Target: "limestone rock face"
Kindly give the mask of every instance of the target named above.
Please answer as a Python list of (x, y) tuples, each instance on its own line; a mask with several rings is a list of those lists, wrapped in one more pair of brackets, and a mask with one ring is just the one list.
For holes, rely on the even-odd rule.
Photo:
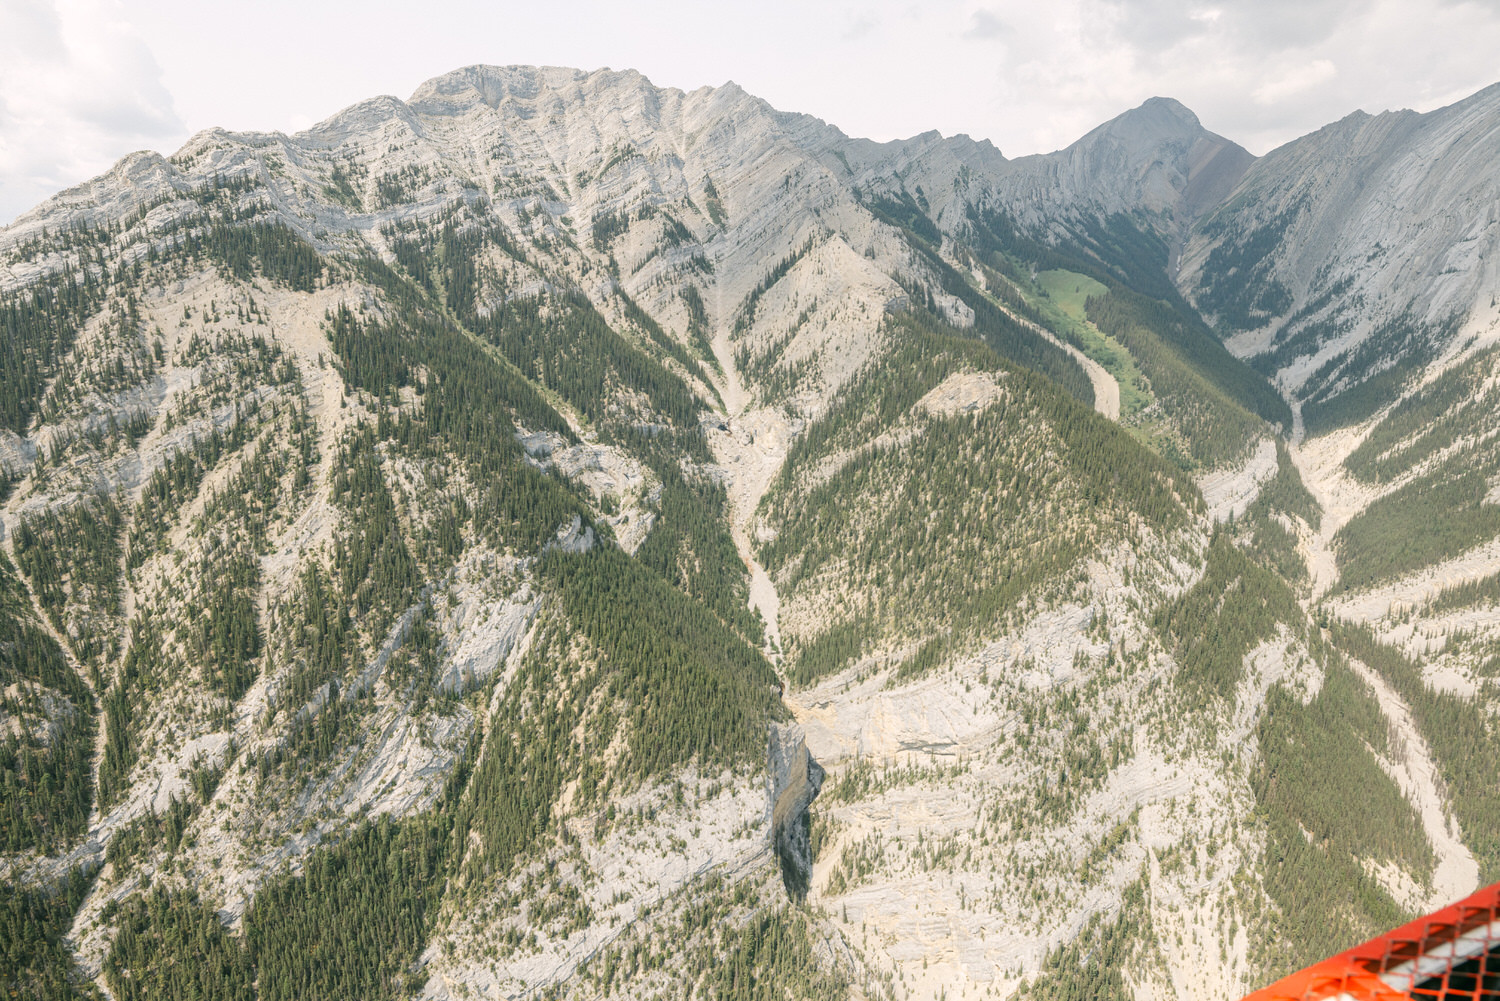
[(1091, 211), (1101, 216), (1139, 211), (1157, 215), (1171, 226), (1184, 228), (1201, 212), (1216, 205), (1255, 159), (1240, 146), (1203, 128), (1195, 115), (1177, 101), (1164, 98), (1154, 98), (1102, 125), (1060, 152), (1016, 160), (1014, 178), (1001, 189), (1001, 199), (1022, 217), (1039, 221), (1056, 216), (1059, 210)]
[[(1230, 346), (1243, 356), (1266, 355), (1280, 385), (1294, 398), (1316, 407), (1394, 366), (1403, 376), (1488, 327), (1496, 314), (1493, 292), (1500, 284), (1500, 184), (1493, 167), (1500, 145), (1500, 89), (1497, 85), (1453, 105), (1425, 114), (1399, 110), (1374, 116), (1359, 112), (1276, 149), (1254, 163), (1221, 205), (1198, 222), (1182, 253), (1178, 282), (1183, 292), (1233, 336)], [(1393, 385), (1386, 386), (1349, 416), (1363, 417), (1391, 398)]]
[(768, 745), (768, 783), (770, 792), (771, 834), (786, 888), (795, 899), (806, 896), (814, 860), (809, 838), (810, 826), (809, 808), (821, 789), (826, 773), (807, 749), (806, 739), (800, 727), (794, 724), (771, 724)]
[(1255, 158), (1239, 145), (1204, 128), (1192, 112), (1174, 99), (1154, 98), (1091, 131), (1063, 150), (1009, 160), (987, 140), (976, 141), (965, 135), (944, 137), (934, 131), (887, 144), (852, 138), (808, 116), (778, 116), (798, 144), (826, 165), (839, 167), (857, 185), (880, 191), (909, 191), (943, 231), (963, 231), (973, 210), (1001, 211), (1026, 230), (1053, 237), (1078, 234), (1082, 225), (1118, 214), (1143, 214), (1167, 236), (1184, 232), (1195, 218), (1217, 206)]

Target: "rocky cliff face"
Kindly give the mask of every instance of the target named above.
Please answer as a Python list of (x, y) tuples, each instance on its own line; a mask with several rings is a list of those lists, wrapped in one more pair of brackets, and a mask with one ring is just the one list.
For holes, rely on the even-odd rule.
[(1183, 229), (1205, 210), (1215, 207), (1255, 159), (1239, 145), (1203, 129), (1196, 116), (1179, 102), (1166, 98), (1155, 98), (1094, 130), (1063, 151), (1016, 160), (1015, 178), (1007, 185), (1002, 199), (1019, 213), (1036, 221), (1055, 218), (1063, 208), (1104, 216), (1142, 211), (1161, 216), (1166, 223)]
[(811, 820), (809, 809), (821, 789), (826, 773), (807, 749), (806, 742), (799, 728), (773, 725), (768, 745), (768, 779), (770, 791), (772, 837), (788, 894), (799, 900), (805, 898), (813, 871), (814, 855), (810, 841)]
[[(1305, 953), (1336, 946), (1494, 871), (1494, 827), (1480, 779), (1492, 753), (1490, 420), (1493, 360), (1483, 338), (1421, 370), (1406, 398), (1351, 434), (1284, 442), (1285, 404), (1173, 290), (1172, 254), (1187, 239), (1179, 281), (1221, 325), (1237, 292), (1206, 263), (1253, 250), (1234, 220), (1282, 197), (1337, 222), (1320, 176), (1375, 179), (1420, 145), (1436, 180), (1471, 169), (1476, 110), (1348, 124), (1357, 158), (1282, 151), (1257, 164), (1173, 101), (1153, 100), (1053, 155), (1011, 161), (965, 136), (873, 144), (727, 87), (682, 93), (626, 73), (472, 66), (424, 84), (409, 100), (373, 98), (294, 136), (206, 131), (170, 157), (142, 153), (0, 230), (0, 461), (6, 477), (0, 611), (4, 801), (0, 868), (40, 958), (14, 977), (133, 996), (179, 981), (208, 996), (681, 996), (740, 996), (750, 983), (806, 997), (1233, 996)], [(1489, 258), (1423, 279), (1393, 242), (1352, 280), (1412, 303), (1439, 287), (1456, 310), (1483, 283)], [(1323, 293), (1309, 222), (1296, 214), (1264, 264), (1304, 307)], [(1461, 530), (1384, 560), (1380, 539), (1435, 502), (1463, 510)], [(1363, 793), (1329, 808), (1324, 775)]]
[(1391, 400), (1416, 370), (1482, 331), (1494, 319), (1492, 293), (1497, 284), (1494, 158), (1500, 133), (1500, 90), (1490, 88), (1454, 105), (1425, 115), (1407, 111), (1370, 116), (1360, 112), (1280, 148), (1256, 162), (1224, 204), (1199, 224), (1182, 256), (1178, 283), (1205, 313), (1217, 318), (1238, 354), (1253, 357), (1302, 408), (1314, 431), (1364, 419)]

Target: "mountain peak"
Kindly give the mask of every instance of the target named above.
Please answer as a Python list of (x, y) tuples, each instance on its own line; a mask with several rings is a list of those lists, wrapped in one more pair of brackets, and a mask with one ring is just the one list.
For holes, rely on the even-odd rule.
[(617, 71), (605, 66), (591, 71), (568, 67), (520, 65), (505, 66), (476, 64), (454, 70), (424, 82), (413, 92), (408, 104), (427, 106), (448, 104), (477, 96), (484, 104), (497, 108), (505, 100), (533, 101), (549, 93), (556, 94), (574, 91), (581, 86), (596, 85), (656, 89), (649, 79), (637, 71), (629, 69)]
[(1174, 98), (1152, 97), (1137, 107), (1125, 112), (1102, 125), (1081, 139), (1080, 144), (1106, 136), (1133, 144), (1143, 143), (1152, 144), (1165, 140), (1196, 139), (1208, 134), (1195, 113)]
[(1194, 112), (1172, 98), (1154, 97), (1090, 131), (1066, 149), (1038, 160), (1052, 163), (1071, 199), (1089, 201), (1110, 211), (1125, 211), (1135, 207), (1174, 214), (1189, 220), (1224, 197), (1255, 158), (1237, 144), (1205, 129)]
[(1200, 121), (1194, 112), (1175, 98), (1156, 96), (1145, 101), (1137, 108), (1125, 113), (1126, 116), (1137, 115), (1169, 116), (1174, 119), (1192, 127), (1201, 127)]

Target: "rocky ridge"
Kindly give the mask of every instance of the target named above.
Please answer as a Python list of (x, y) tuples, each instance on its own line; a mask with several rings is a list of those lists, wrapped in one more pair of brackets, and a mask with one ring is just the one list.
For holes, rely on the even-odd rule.
[[(1406, 111), (1352, 115), (1269, 153), (1251, 165), (1231, 195), (1197, 226), (1182, 254), (1178, 283), (1205, 313), (1217, 315), (1238, 354), (1258, 356), (1291, 399), (1316, 407), (1318, 431), (1349, 420), (1334, 402), (1344, 393), (1350, 417), (1364, 419), (1392, 397), (1400, 381), (1382, 373), (1408, 378), (1411, 364), (1426, 365), (1471, 338), (1494, 320), (1492, 291), (1496, 284), (1493, 178), (1488, 166), (1496, 146), (1500, 91), (1492, 87), (1449, 107), (1423, 114)], [(1372, 387), (1363, 393), (1351, 392), (1367, 382)]]

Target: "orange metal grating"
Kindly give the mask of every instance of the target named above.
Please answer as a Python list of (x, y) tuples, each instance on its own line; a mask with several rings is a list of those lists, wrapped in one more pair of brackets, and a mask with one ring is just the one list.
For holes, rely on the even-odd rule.
[(1500, 1001), (1500, 882), (1459, 902), (1299, 972), (1248, 995), (1243, 1001), (1446, 1001)]

